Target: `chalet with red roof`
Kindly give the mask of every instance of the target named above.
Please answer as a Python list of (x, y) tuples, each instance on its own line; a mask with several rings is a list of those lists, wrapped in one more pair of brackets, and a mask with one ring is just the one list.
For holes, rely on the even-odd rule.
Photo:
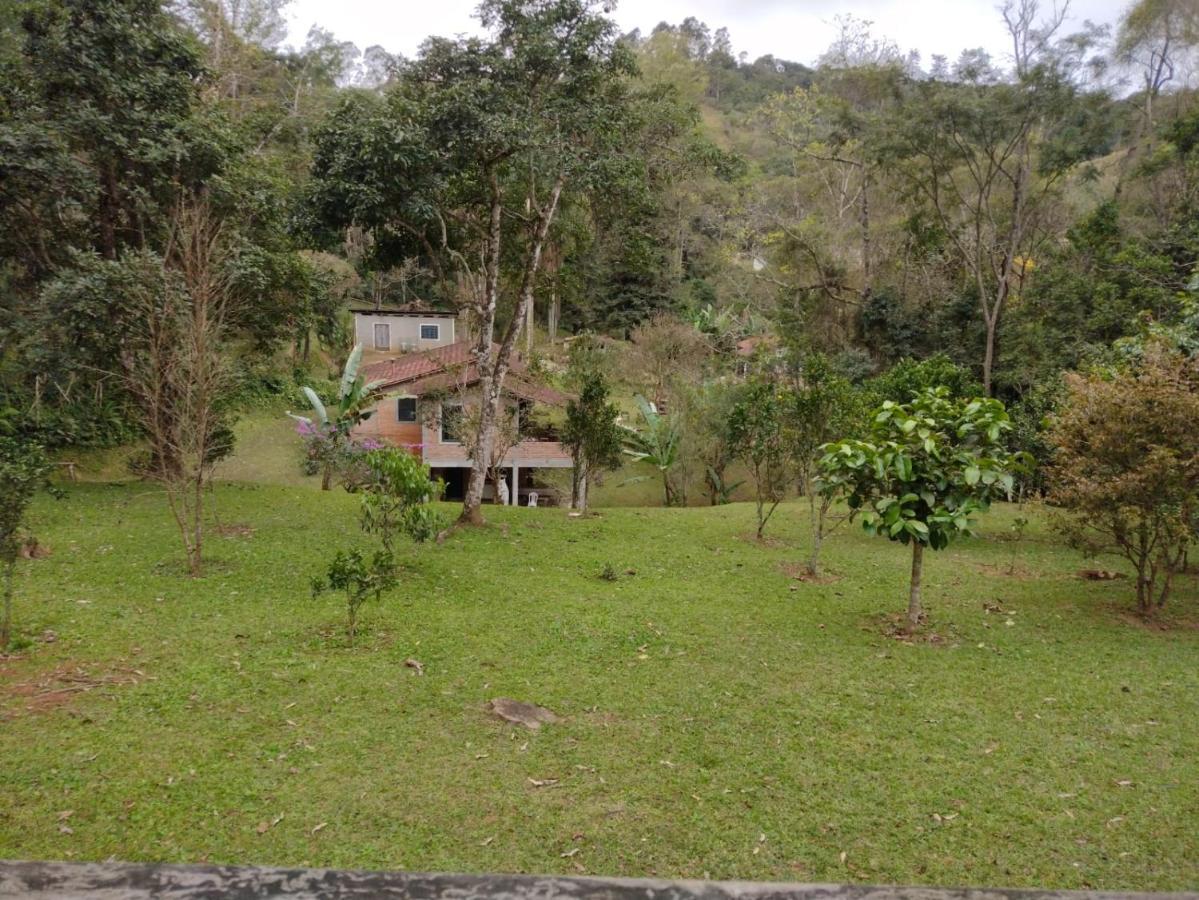
[[(462, 497), (472, 463), (457, 433), (463, 406), (478, 396), (479, 374), (473, 358), (473, 342), (463, 341), (375, 362), (365, 367), (362, 373), (367, 382), (380, 382), (380, 397), (373, 415), (355, 427), (354, 436), (411, 448), (447, 486), (447, 499)], [(536, 420), (535, 407), (563, 407), (567, 397), (532, 380), (524, 364), (514, 356), (504, 383), (505, 405), (515, 421), (519, 440), (503, 459), (504, 486), (488, 485), (485, 495), (515, 504), (526, 503), (531, 493), (547, 496), (546, 488), (538, 483), (537, 470), (571, 468), (571, 452), (559, 442), (552, 429)]]

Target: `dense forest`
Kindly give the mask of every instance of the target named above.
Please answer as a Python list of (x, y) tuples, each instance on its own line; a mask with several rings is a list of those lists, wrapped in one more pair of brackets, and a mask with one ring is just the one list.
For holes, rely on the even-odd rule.
[[(568, 337), (587, 333), (630, 344), (634, 387), (661, 405), (708, 375), (748, 368), (820, 366), (881, 396), (934, 382), (1001, 399), (1012, 413), (1018, 446), (1044, 457), (1042, 423), (1063, 393), (1063, 373), (1111, 363), (1152, 333), (1194, 350), (1199, 319), (1199, 108), (1192, 79), (1199, 47), (1199, 11), (1190, 0), (1139, 0), (1113, 28), (1074, 27), (1061, 10), (1015, 0), (995, 14), (1013, 49), (1003, 61), (976, 50), (924, 62), (851, 16), (839, 20), (839, 37), (813, 65), (738, 54), (728, 31), (693, 19), (626, 35), (583, 0), (487, 0), (478, 11), (490, 38), (428, 38), (413, 59), (351, 45), (316, 27), (300, 49), (284, 46), (286, 0), (24, 0), (0, 11), (0, 403), (13, 427), (51, 448), (128, 443), (163, 425), (145, 399), (168, 369), (212, 395), (177, 400), (205, 412), (204, 458), (229, 450), (228, 422), (240, 406), (338, 372), (350, 351), (349, 304), (423, 302), (460, 309), (474, 333), (494, 336), (501, 349), (483, 368), (501, 383), (511, 348), (550, 355)], [(220, 344), (209, 375), (195, 358)], [(190, 362), (177, 348), (193, 340)]]

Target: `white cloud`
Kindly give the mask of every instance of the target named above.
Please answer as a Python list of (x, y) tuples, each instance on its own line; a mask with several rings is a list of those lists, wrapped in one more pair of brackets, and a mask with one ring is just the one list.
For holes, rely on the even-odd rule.
[[(623, 31), (639, 28), (649, 32), (660, 20), (676, 23), (691, 15), (704, 21), (713, 29), (728, 26), (736, 51), (746, 51), (751, 60), (767, 53), (783, 58), (811, 64), (829, 44), (835, 34), (835, 15), (850, 14), (873, 21), (875, 34), (893, 39), (903, 50), (918, 49), (926, 61), (936, 52), (954, 59), (962, 49), (982, 46), (1000, 60), (1009, 51), (995, 0), (623, 0), (613, 14)], [(302, 44), (309, 27), (315, 23), (364, 48), (377, 43), (390, 51), (413, 55), (425, 36), (478, 32), (478, 23), (472, 16), (478, 0), (294, 0), (289, 12), (292, 44)], [(1077, 26), (1087, 18), (1100, 23), (1113, 23), (1127, 0), (1072, 0), (1069, 18)]]

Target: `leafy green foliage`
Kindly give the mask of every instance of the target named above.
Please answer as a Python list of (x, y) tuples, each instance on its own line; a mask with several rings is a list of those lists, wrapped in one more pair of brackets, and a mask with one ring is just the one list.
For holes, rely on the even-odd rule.
[(643, 396), (637, 396), (636, 400), (642, 419), (642, 427), (638, 429), (622, 425), (624, 452), (636, 461), (647, 463), (657, 469), (662, 479), (665, 505), (670, 506), (676, 505), (680, 498), (679, 488), (672, 477), (674, 469), (679, 462), (680, 446), (683, 435), (682, 425), (676, 415), (662, 415)]
[(317, 460), (323, 471), (322, 488), (328, 491), (339, 458), (343, 455), (349, 442), (349, 435), (354, 426), (370, 417), (374, 412), (371, 406), (377, 399), (378, 382), (366, 382), (359, 370), (363, 351), (361, 345), (356, 345), (346, 361), (338, 384), (334, 407), (330, 409), (314, 388), (306, 386), (301, 389), (314, 410), (312, 417), (287, 413), (300, 424), (301, 435), (310, 442), (308, 457)]
[(0, 564), (3, 568), (3, 608), (0, 612), (0, 652), (7, 652), (12, 636), (13, 573), (22, 541), (22, 528), (26, 511), (36, 492), (46, 485), (51, 466), (42, 448), (28, 441), (0, 431)]
[(347, 613), (347, 636), (352, 647), (356, 639), (359, 611), (366, 601), (373, 598), (377, 603), (384, 593), (396, 585), (394, 556), (386, 549), (377, 550), (368, 560), (361, 551), (355, 549), (348, 551), (337, 551), (323, 576), (314, 578), (311, 587), (313, 599), (328, 591), (341, 591), (345, 594)]
[(1002, 402), (992, 398), (952, 399), (945, 387), (922, 391), (908, 405), (886, 400), (874, 416), (868, 440), (844, 440), (827, 445), (819, 464), (821, 489), (831, 496), (844, 496), (854, 514), (861, 516), (865, 531), (912, 546), (912, 566), (908, 610), (909, 626), (917, 627), (924, 613), (920, 594), (924, 546), (940, 551), (958, 536), (973, 534), (973, 515), (988, 508), (991, 500), (1011, 494), (1016, 473), (1027, 465), (1026, 457), (1007, 450), (1005, 436), (1011, 426)]
[(561, 442), (570, 448), (575, 467), (574, 504), (585, 510), (587, 506), (588, 485), (578, 483), (592, 481), (601, 473), (619, 468), (622, 461), (622, 432), (618, 424), (619, 410), (610, 400), (610, 388), (602, 373), (593, 369), (582, 376), (583, 382), (577, 399), (570, 399), (567, 404), (566, 420), (561, 431)]
[(748, 385), (734, 406), (728, 422), (731, 443), (737, 454), (748, 466), (755, 489), (758, 540), (762, 538), (769, 519), (785, 497), (794, 475), (795, 445), (789, 432), (788, 413), (788, 398), (780, 392), (774, 382), (756, 381)]
[(868, 440), (843, 440), (826, 446), (819, 465), (822, 489), (844, 495), (853, 510), (860, 510), (866, 531), (906, 544), (913, 540), (937, 550), (946, 547), (955, 536), (972, 534), (972, 515), (986, 509), (992, 500), (1011, 493), (1016, 472), (1026, 461), (1006, 449), (1004, 438), (1011, 426), (1002, 402), (992, 399), (952, 399), (947, 389), (928, 389), (906, 405), (886, 400), (874, 415)]
[(435, 537), (442, 527), (442, 522), (432, 502), (439, 498), (444, 488), (443, 482), (433, 482), (428, 466), (407, 450), (395, 448), (382, 448), (366, 452), (365, 463), (370, 476), (362, 488), (361, 524), (364, 531), (378, 536), (389, 553), (395, 552), (395, 536), (402, 534), (417, 542), (425, 542)]

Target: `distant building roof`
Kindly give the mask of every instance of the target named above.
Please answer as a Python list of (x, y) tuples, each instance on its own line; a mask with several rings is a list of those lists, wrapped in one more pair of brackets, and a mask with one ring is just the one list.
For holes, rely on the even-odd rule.
[(429, 317), (446, 317), (453, 318), (457, 316), (456, 312), (452, 310), (438, 309), (419, 301), (401, 305), (388, 305), (377, 307), (367, 304), (356, 304), (349, 307), (352, 313), (363, 315), (377, 315)]
[[(381, 387), (387, 389), (403, 386), (415, 396), (476, 384), (480, 379), (473, 358), (474, 344), (468, 340), (375, 363), (364, 368), (363, 373), (366, 380), (381, 382)], [(505, 391), (520, 398), (551, 405), (563, 405), (567, 398), (560, 392), (534, 383), (528, 376), (527, 370), (518, 358), (513, 356), (504, 384)], [(498, 345), (493, 345), (493, 350), (498, 350)]]

